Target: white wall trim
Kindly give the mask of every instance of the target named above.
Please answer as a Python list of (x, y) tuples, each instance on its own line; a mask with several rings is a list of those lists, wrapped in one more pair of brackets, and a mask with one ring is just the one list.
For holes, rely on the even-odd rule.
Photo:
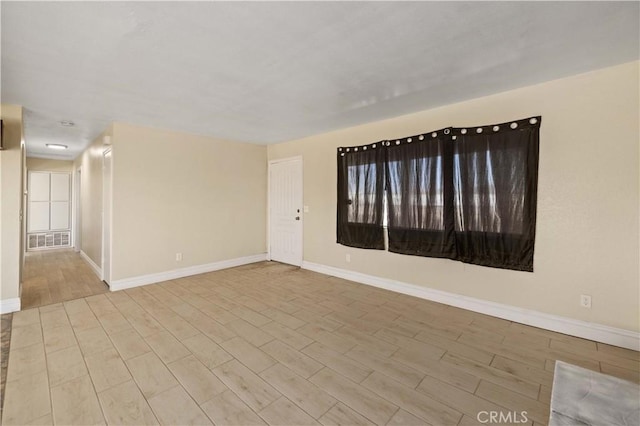
[(14, 312), (20, 311), (21, 307), (21, 302), (20, 298), (10, 298), (12, 299), (0, 300), (0, 314), (4, 314)]
[(267, 260), (266, 252), (261, 254), (232, 259), (206, 264), (187, 267), (158, 273), (116, 280), (113, 280), (110, 286), (111, 291), (116, 291), (180, 278), (234, 267)]
[(349, 280), (397, 292), (504, 319), (569, 335), (583, 338), (635, 350), (640, 348), (640, 333), (627, 330), (540, 312), (442, 291), (393, 280), (360, 273), (315, 263), (304, 261), (302, 268), (316, 272)]
[(86, 261), (96, 274), (101, 281), (102, 279), (102, 269), (87, 255), (84, 251), (80, 250), (80, 254), (82, 258)]

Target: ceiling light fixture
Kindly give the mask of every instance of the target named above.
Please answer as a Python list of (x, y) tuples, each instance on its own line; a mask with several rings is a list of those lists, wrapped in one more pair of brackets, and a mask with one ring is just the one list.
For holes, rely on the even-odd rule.
[(59, 150), (63, 150), (68, 149), (68, 146), (60, 144), (46, 144), (47, 147), (51, 149)]
[(60, 121), (60, 124), (65, 127), (71, 127), (75, 126), (75, 123), (72, 121), (66, 120), (62, 120), (64, 121)]

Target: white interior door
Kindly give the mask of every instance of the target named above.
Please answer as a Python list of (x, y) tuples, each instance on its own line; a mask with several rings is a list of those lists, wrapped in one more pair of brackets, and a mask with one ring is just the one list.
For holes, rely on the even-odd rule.
[(303, 222), (302, 207), (303, 197), (302, 190), (303, 176), (302, 159), (297, 158), (286, 160), (269, 162), (269, 249), (270, 259), (298, 266), (302, 266), (303, 252)]
[(108, 285), (111, 280), (111, 218), (112, 196), (111, 181), (112, 171), (112, 154), (111, 150), (106, 150), (103, 155), (103, 216), (102, 255), (102, 267), (103, 279)]

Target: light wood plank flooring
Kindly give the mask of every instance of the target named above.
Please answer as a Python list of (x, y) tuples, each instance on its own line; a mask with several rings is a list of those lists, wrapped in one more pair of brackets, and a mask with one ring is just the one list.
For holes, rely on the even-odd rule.
[(6, 379), (8, 365), (10, 337), (11, 333), (12, 313), (0, 315), (0, 420), (2, 417), (2, 409), (4, 400)]
[(72, 249), (57, 249), (53, 250), (27, 252), (25, 258), (25, 264), (22, 288), (21, 302), (22, 310), (109, 292), (108, 286), (99, 279), (87, 263)]
[(639, 353), (530, 327), (276, 263), (265, 262), (123, 291), (102, 294), (15, 313), (13, 321), (3, 424), (194, 424), (363, 425), (457, 425), (477, 424), (479, 411), (526, 412), (527, 424), (547, 424), (555, 359), (639, 382)]

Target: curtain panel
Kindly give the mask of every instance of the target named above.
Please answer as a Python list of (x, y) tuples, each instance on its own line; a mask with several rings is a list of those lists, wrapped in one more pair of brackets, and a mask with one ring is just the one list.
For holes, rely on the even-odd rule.
[(528, 119), (488, 126), (452, 129), (454, 215), (456, 258), (464, 262), (493, 267), (529, 271), (533, 271), (533, 262), (536, 218), (540, 116)]
[(403, 254), (446, 258), (479, 265), (533, 272), (537, 194), (540, 116), (506, 123), (468, 128), (449, 128), (414, 136), (356, 147), (338, 148), (338, 186), (337, 243), (353, 247), (384, 249), (386, 220), (389, 251)]
[(384, 141), (375, 143), (359, 147), (339, 148), (337, 158), (338, 170), (337, 193), (337, 242), (343, 245), (360, 248), (385, 250), (383, 225), (384, 213), (385, 158)]
[(432, 132), (426, 135), (419, 135), (387, 142), (386, 180), (388, 221), (388, 243), (389, 251), (397, 253), (422, 256), (455, 258), (455, 250), (453, 232), (452, 210), (451, 159), (450, 128)]

